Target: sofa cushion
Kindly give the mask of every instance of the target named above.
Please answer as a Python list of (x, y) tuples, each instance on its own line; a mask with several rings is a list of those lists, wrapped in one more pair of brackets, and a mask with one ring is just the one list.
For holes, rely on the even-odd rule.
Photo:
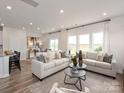
[(86, 58), (89, 59), (91, 59), (96, 60), (97, 56), (97, 53), (87, 52), (86, 54)]
[(61, 57), (62, 58), (66, 58), (67, 57), (66, 52), (62, 51), (61, 53), (60, 51)]
[(88, 59), (83, 59), (83, 61), (85, 64), (95, 66), (96, 60)]
[(61, 53), (58, 51), (56, 51), (55, 54), (55, 59), (60, 59), (61, 57)]
[(56, 66), (60, 65), (64, 63), (62, 59), (56, 59), (52, 61), (55, 63), (55, 67)]
[(104, 69), (112, 69), (112, 65), (110, 63), (102, 62), (97, 61), (95, 64), (96, 66)]
[(47, 52), (38, 52), (37, 51), (36, 56), (44, 55), (42, 56), (47, 56)]
[(64, 61), (62, 62), (69, 62), (69, 58), (62, 58), (60, 59)]
[(54, 62), (50, 62), (48, 63), (44, 63), (44, 70), (47, 70), (55, 67), (55, 63)]
[(54, 59), (55, 59), (55, 52), (51, 51), (49, 51), (48, 50), (47, 55), (49, 62)]

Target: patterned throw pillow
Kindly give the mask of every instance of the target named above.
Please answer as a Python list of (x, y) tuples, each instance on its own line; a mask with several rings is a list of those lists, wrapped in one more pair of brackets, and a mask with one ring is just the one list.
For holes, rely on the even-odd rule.
[(37, 55), (36, 59), (41, 62), (46, 63), (45, 57), (42, 55), (38, 56)]
[(61, 54), (61, 58), (66, 58), (67, 56), (66, 57), (66, 52), (60, 52)]
[(112, 61), (113, 55), (111, 55), (105, 54), (104, 59), (103, 57), (103, 62), (111, 63)]
[(98, 54), (97, 53), (97, 57), (96, 60), (102, 62), (103, 62), (104, 54), (102, 53)]
[(58, 51), (56, 51), (55, 54), (55, 59), (60, 59), (61, 57), (61, 53)]

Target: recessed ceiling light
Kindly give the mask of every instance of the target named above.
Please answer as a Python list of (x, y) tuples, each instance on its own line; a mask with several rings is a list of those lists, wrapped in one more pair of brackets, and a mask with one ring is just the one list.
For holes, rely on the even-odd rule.
[(13, 8), (10, 6), (6, 6), (7, 9), (10, 10)]
[(37, 30), (40, 30), (39, 26), (38, 28), (37, 26)]
[(104, 16), (108, 15), (106, 14), (108, 13), (103, 13)]
[(22, 27), (23, 30), (25, 30), (25, 27)]
[(33, 25), (33, 23), (31, 22), (28, 24)]
[(1, 26), (4, 26), (4, 23), (1, 23)]
[(64, 10), (60, 10), (60, 13), (64, 13)]
[(61, 25), (61, 28), (65, 27), (63, 26), (65, 25)]

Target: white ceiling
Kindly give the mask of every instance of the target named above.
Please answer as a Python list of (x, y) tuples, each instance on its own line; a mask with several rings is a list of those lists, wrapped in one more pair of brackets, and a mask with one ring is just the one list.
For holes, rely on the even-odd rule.
[[(67, 27), (74, 26), (75, 24), (79, 24), (78, 25), (94, 21), (99, 20), (110, 17), (117, 16), (123, 14), (124, 14), (124, 0), (33, 0), (39, 3), (39, 6), (37, 7), (33, 7), (27, 4), (26, 4), (20, 0), (0, 0), (0, 12), (1, 24), (3, 21), (4, 25), (9, 27), (20, 28), (20, 30), (23, 26), (27, 29), (25, 30), (31, 30), (36, 31), (36, 28), (39, 27), (41, 28), (40, 32), (49, 32), (54, 28), (56, 29), (54, 30), (61, 29), (61, 25), (64, 25), (65, 29)], [(12, 6), (12, 10), (8, 10), (6, 9), (6, 5)], [(61, 15), (59, 11), (62, 9), (64, 10), (64, 13), (62, 14)], [(104, 13), (105, 11), (108, 15), (107, 16), (103, 16), (102, 13)], [(31, 22), (34, 24), (32, 26), (28, 24)]]

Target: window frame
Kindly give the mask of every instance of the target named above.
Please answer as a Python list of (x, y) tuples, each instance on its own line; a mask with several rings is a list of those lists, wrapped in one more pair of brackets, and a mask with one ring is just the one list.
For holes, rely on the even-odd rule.
[(76, 48), (76, 52), (80, 50), (80, 36), (83, 35), (89, 35), (89, 51), (83, 51), (86, 52), (95, 52), (94, 49), (93, 38), (93, 34), (96, 33), (103, 33), (103, 37), (102, 41), (103, 39), (102, 44), (102, 52), (106, 51), (104, 49), (105, 45), (105, 41), (104, 38), (105, 40), (105, 35), (104, 31), (94, 31), (92, 32), (91, 30), (90, 32), (84, 33), (78, 33), (75, 35), (68, 35), (68, 39), (67, 46), (68, 44), (67, 48), (68, 46), (67, 50), (69, 51), (70, 50), (69, 47), (69, 37), (71, 36), (75, 36), (76, 38), (76, 46), (75, 44)]
[[(58, 38), (54, 38), (54, 39), (50, 39), (49, 42), (49, 48), (53, 51), (55, 51), (59, 49), (59, 39)], [(51, 41), (53, 40), (54, 44), (54, 48), (52, 49), (51, 45)], [(58, 45), (57, 43), (57, 48), (55, 48), (55, 44), (56, 42), (54, 41), (58, 40), (57, 41)]]

